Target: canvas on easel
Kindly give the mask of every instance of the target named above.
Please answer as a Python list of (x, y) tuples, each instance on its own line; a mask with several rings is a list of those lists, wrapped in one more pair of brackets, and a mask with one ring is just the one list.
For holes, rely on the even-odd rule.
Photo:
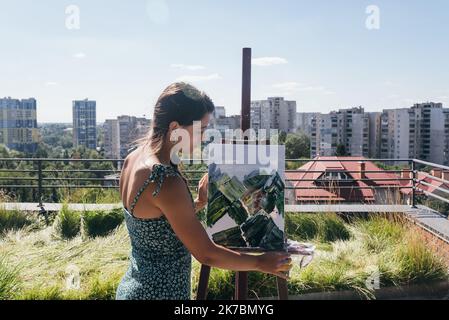
[(207, 233), (215, 243), (233, 249), (251, 249), (259, 251), (268, 251), (283, 250), (285, 246), (284, 222), (285, 160), (285, 147), (280, 145), (230, 144), (209, 144), (209, 179), (208, 202), (206, 217)]

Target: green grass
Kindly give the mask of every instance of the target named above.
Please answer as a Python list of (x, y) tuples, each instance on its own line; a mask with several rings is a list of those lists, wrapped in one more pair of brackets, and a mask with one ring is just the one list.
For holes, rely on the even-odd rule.
[(286, 215), (286, 232), (291, 239), (301, 241), (306, 241), (315, 239), (325, 243), (328, 242), (332, 242), (338, 240), (348, 240), (351, 236), (350, 232), (342, 219), (335, 214), (329, 213), (323, 214), (305, 213), (295, 214), (296, 213)]
[(121, 208), (103, 211), (85, 211), (82, 213), (69, 209), (67, 204), (64, 204), (62, 209), (57, 215), (54, 222), (54, 229), (57, 235), (64, 239), (71, 239), (79, 235), (82, 230), (87, 237), (106, 236), (120, 225), (121, 225), (124, 219), (123, 212)]
[(103, 204), (120, 203), (121, 199), (118, 190), (114, 189), (92, 188), (85, 189), (83, 188), (73, 190), (65, 189), (61, 190), (61, 199), (63, 199), (63, 202), (70, 203), (92, 203)]
[(60, 285), (56, 285), (44, 288), (36, 287), (28, 289), (16, 294), (15, 299), (20, 300), (114, 300), (118, 284), (122, 276), (121, 272), (115, 274), (104, 276), (96, 275), (89, 279), (87, 284), (85, 284), (81, 290), (67, 289)]
[(30, 215), (27, 214), (18, 210), (9, 210), (11, 211), (6, 210), (2, 207), (0, 207), (0, 234), (13, 230), (18, 230), (31, 225), (35, 222)]
[(15, 293), (19, 286), (18, 270), (14, 268), (7, 262), (5, 257), (0, 256), (0, 300), (5, 300), (13, 298)]
[[(68, 299), (72, 300), (85, 299), (114, 299), (116, 288), (128, 265), (128, 258), (130, 245), (126, 227), (122, 225), (105, 237), (85, 238), (80, 234), (71, 239), (54, 238), (52, 227), (45, 228), (39, 231), (29, 232), (23, 230), (6, 234), (0, 241), (0, 256), (6, 255), (10, 264), (20, 266), (17, 278), (20, 285), (14, 289), (14, 299)], [(79, 270), (80, 288), (76, 289), (67, 287), (66, 283), (69, 276), (69, 270), (74, 267)]]
[(54, 229), (57, 235), (58, 235), (64, 239), (71, 239), (75, 237), (80, 233), (81, 229), (81, 217), (80, 213), (69, 209), (67, 204), (64, 204), (61, 210), (57, 215), (54, 222)]
[(318, 220), (315, 214), (286, 214), (285, 226), (286, 232), (291, 239), (300, 241), (304, 240), (305, 241), (313, 239), (317, 237), (319, 230), (319, 225)]
[(338, 216), (331, 214), (327, 215), (320, 215), (320, 217), (323, 217), (319, 229), (319, 235), (320, 239), (324, 242), (333, 242), (339, 240), (350, 240), (351, 235), (348, 229), (341, 219)]
[[(373, 291), (366, 286), (366, 280), (376, 271), (380, 272), (382, 286), (400, 285), (448, 279), (447, 269), (442, 260), (433, 253), (418, 236), (412, 227), (403, 221), (382, 216), (356, 219), (350, 223), (345, 222), (336, 214), (287, 214), (286, 226), (288, 237), (314, 243), (318, 248), (313, 262), (302, 271), (296, 264), (291, 271), (288, 285), (290, 294), (343, 290), (354, 290), (364, 297), (373, 298)], [(115, 230), (105, 232), (106, 236), (84, 237), (79, 231), (74, 238), (67, 239), (54, 236), (53, 227), (44, 227), (38, 231), (27, 228), (6, 232), (0, 239), (0, 257), (8, 257), (0, 261), (0, 298), (9, 299), (46, 300), (56, 299), (67, 300), (91, 300), (114, 299), (117, 286), (127, 268), (130, 245), (126, 228), (122, 222)], [(229, 299), (233, 296), (235, 272), (213, 268), (210, 277), (208, 298), (213, 299)], [(249, 272), (249, 298), (274, 297), (277, 293), (276, 284), (274, 276), (253, 272)], [(76, 289), (70, 288), (66, 284), (70, 272), (74, 267), (79, 270), (80, 288)], [(200, 264), (194, 259), (192, 274), (192, 298), (196, 295)], [(94, 221), (102, 221), (103, 217), (98, 218), (96, 212)]]
[(379, 262), (379, 266), (382, 276), (382, 282), (386, 285), (398, 285), (427, 282), (442, 279), (447, 277), (447, 267), (442, 259), (429, 250), (418, 235), (409, 232), (396, 247), (390, 251), (390, 256), (383, 255)]
[(123, 210), (120, 208), (107, 211), (87, 211), (83, 213), (83, 228), (86, 235), (90, 237), (105, 236), (118, 227), (122, 223), (124, 219)]
[(362, 220), (357, 220), (356, 225), (363, 234), (362, 237), (368, 251), (375, 253), (380, 253), (392, 246), (396, 242), (401, 240), (405, 235), (407, 222), (403, 219), (399, 219), (394, 216), (389, 219), (379, 216), (373, 216), (368, 219)]

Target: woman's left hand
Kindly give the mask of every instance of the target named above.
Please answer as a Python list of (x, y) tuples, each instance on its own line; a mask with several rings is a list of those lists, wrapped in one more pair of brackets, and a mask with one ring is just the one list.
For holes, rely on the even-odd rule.
[(208, 191), (208, 174), (205, 174), (201, 179), (199, 182), (198, 187), (198, 195), (195, 201), (196, 203), (196, 207), (198, 211), (205, 207), (207, 203)]

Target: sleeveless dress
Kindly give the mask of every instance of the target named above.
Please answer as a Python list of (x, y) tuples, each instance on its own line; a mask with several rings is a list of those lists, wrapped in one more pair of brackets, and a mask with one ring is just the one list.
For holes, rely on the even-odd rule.
[(130, 206), (129, 211), (125, 208), (125, 220), (131, 242), (130, 266), (119, 284), (116, 294), (116, 300), (191, 300), (191, 254), (175, 234), (165, 216), (153, 219), (142, 219), (133, 216), (133, 210), (139, 198), (149, 183), (156, 183), (156, 188), (152, 196), (157, 196), (161, 189), (165, 178), (169, 176), (177, 176), (183, 179), (189, 192), (193, 204), (193, 199), (185, 179), (175, 166), (161, 164), (155, 164), (150, 175), (139, 190)]

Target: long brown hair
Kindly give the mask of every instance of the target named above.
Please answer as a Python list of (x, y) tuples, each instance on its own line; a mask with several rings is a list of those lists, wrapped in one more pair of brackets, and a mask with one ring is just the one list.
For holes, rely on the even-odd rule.
[(157, 154), (163, 148), (166, 136), (169, 130), (169, 126), (171, 122), (176, 121), (182, 126), (187, 126), (192, 125), (194, 121), (200, 121), (206, 113), (212, 113), (215, 107), (209, 96), (202, 92), (192, 85), (182, 82), (178, 82), (170, 85), (165, 89), (159, 97), (155, 106), (151, 127), (147, 136), (142, 138), (137, 141), (137, 146), (150, 146), (150, 154)]

